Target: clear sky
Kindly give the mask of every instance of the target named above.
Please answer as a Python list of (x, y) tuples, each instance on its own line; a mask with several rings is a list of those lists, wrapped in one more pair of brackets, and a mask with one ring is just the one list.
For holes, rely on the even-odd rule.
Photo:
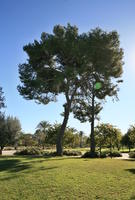
[[(17, 87), (19, 83), (18, 70), (18, 64), (25, 62), (26, 56), (22, 48), (26, 44), (40, 38), (41, 32), (52, 32), (53, 26), (57, 24), (65, 25), (69, 22), (73, 25), (77, 25), (79, 29), (80, 33), (85, 32), (96, 27), (100, 27), (106, 31), (117, 30), (120, 35), (121, 46), (124, 50), (124, 72), (123, 77), (124, 81), (121, 85), (119, 95), (119, 101), (114, 103), (110, 99), (104, 104), (104, 108), (100, 115), (101, 119), (101, 122), (108, 122), (118, 126), (125, 134), (130, 124), (135, 124), (135, 0), (21, 0), (0, 0), (0, 86), (2, 86), (5, 94), (7, 107), (5, 110), (5, 114), (16, 116), (21, 120), (22, 128), (25, 132), (34, 132), (37, 124), (42, 120), (46, 120), (52, 123), (56, 121), (61, 122), (63, 118), (59, 115), (62, 111), (63, 98), (60, 96), (58, 103), (50, 103), (48, 106), (38, 105), (32, 101), (25, 100), (23, 97), (18, 94)], [(81, 124), (71, 116), (68, 125), (69, 125), (83, 131), (88, 135), (90, 131), (90, 124)]]

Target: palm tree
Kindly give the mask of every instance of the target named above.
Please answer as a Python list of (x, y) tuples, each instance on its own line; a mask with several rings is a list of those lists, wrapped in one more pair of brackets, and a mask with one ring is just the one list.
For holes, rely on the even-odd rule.
[(38, 139), (42, 141), (38, 142), (41, 144), (42, 143), (44, 149), (45, 140), (47, 135), (48, 130), (51, 126), (50, 123), (49, 123), (46, 121), (42, 121), (37, 125), (36, 130), (37, 128), (36, 133), (36, 134), (39, 138)]
[(50, 124), (46, 121), (42, 121), (37, 125), (37, 129), (38, 129), (46, 134), (47, 130), (50, 128)]

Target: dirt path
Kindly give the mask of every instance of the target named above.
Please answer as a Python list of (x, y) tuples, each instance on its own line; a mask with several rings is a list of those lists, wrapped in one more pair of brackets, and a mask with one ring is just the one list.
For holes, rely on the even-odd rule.
[(12, 155), (17, 151), (15, 150), (6, 150), (2, 152), (3, 157), (4, 156), (8, 156)]

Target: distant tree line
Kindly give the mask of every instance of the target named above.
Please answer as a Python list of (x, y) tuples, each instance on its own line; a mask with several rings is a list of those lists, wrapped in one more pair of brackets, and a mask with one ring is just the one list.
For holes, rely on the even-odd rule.
[[(34, 134), (29, 133), (25, 133), (21, 131), (21, 126), (20, 121), (16, 117), (8, 116), (6, 117), (4, 113), (2, 111), (1, 113), (1, 109), (5, 107), (5, 98), (3, 94), (2, 88), (0, 88), (0, 123), (0, 154), (2, 154), (2, 150), (7, 146), (12, 146), (16, 149), (19, 147), (26, 147), (37, 146), (44, 149), (49, 147), (50, 148), (56, 147), (57, 142), (57, 138), (61, 127), (61, 123), (54, 123), (53, 125), (46, 121), (41, 121), (37, 126)], [(101, 153), (102, 149), (109, 148), (111, 153), (113, 151), (112, 150), (116, 148), (119, 150), (125, 147), (129, 149), (129, 151), (133, 148), (135, 148), (135, 125), (130, 126), (130, 127), (125, 135), (122, 134), (120, 130), (116, 127), (108, 123), (104, 124), (104, 123), (97, 125), (94, 130), (95, 140), (95, 144), (96, 150), (97, 150)], [(75, 129), (70, 127), (66, 127), (62, 145), (66, 148), (78, 148), (89, 147), (91, 138), (91, 137), (86, 136), (83, 131), (80, 131), (80, 132)]]
[[(36, 130), (34, 134), (30, 134), (30, 133), (27, 134), (22, 132), (18, 141), (18, 145), (27, 147), (30, 146), (37, 146), (44, 149), (49, 147), (51, 148), (56, 147), (57, 137), (58, 136), (61, 125), (62, 124), (56, 123), (55, 122), (52, 126), (49, 122), (43, 121), (39, 123)], [(89, 143), (89, 137), (84, 135), (83, 131), (79, 132), (73, 128), (67, 127), (65, 131), (64, 139), (63, 141), (63, 145), (66, 149), (66, 147), (70, 148), (83, 147), (88, 147)]]
[[(103, 123), (96, 126), (94, 131), (95, 133), (95, 137), (96, 151), (98, 151), (101, 153), (103, 149), (108, 149), (111, 153), (114, 149), (121, 150), (127, 148), (129, 149), (129, 151), (133, 148), (135, 148), (135, 126), (131, 126), (128, 130), (126, 134), (123, 135), (120, 129), (108, 123)], [(57, 137), (58, 136), (61, 125), (62, 124), (56, 123), (52, 125), (49, 123), (45, 121), (41, 121), (38, 125), (34, 134), (26, 133), (21, 132), (20, 136), (18, 139), (18, 146), (23, 146), (28, 147), (37, 146), (44, 149), (49, 148), (54, 148), (56, 147)], [(87, 136), (81, 131), (79, 132), (73, 128), (69, 127), (67, 127), (65, 131), (63, 142), (63, 147), (66, 148), (83, 148), (87, 147), (88, 149), (90, 142), (91, 138)]]

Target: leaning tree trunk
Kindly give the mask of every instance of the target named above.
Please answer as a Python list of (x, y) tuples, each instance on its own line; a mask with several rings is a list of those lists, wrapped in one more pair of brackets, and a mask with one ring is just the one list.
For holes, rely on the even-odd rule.
[(66, 126), (67, 126), (67, 124), (69, 116), (71, 104), (67, 104), (65, 107), (64, 117), (63, 122), (61, 126), (61, 128), (59, 134), (57, 138), (56, 151), (56, 152), (58, 156), (62, 156), (63, 154), (63, 138)]
[(94, 128), (94, 117), (95, 113), (94, 104), (94, 100), (95, 96), (93, 91), (92, 100), (92, 115), (91, 128), (90, 142), (90, 147), (91, 153), (94, 157), (95, 151), (95, 141)]
[(65, 105), (64, 106), (64, 117), (63, 122), (61, 126), (61, 128), (57, 138), (56, 151), (56, 152), (58, 156), (62, 156), (63, 154), (63, 140), (65, 129), (66, 128), (69, 116), (72, 102), (74, 98), (75, 93), (76, 93), (77, 88), (77, 84), (71, 96), (71, 98), (69, 98), (68, 91), (65, 93), (66, 99), (67, 101)]

